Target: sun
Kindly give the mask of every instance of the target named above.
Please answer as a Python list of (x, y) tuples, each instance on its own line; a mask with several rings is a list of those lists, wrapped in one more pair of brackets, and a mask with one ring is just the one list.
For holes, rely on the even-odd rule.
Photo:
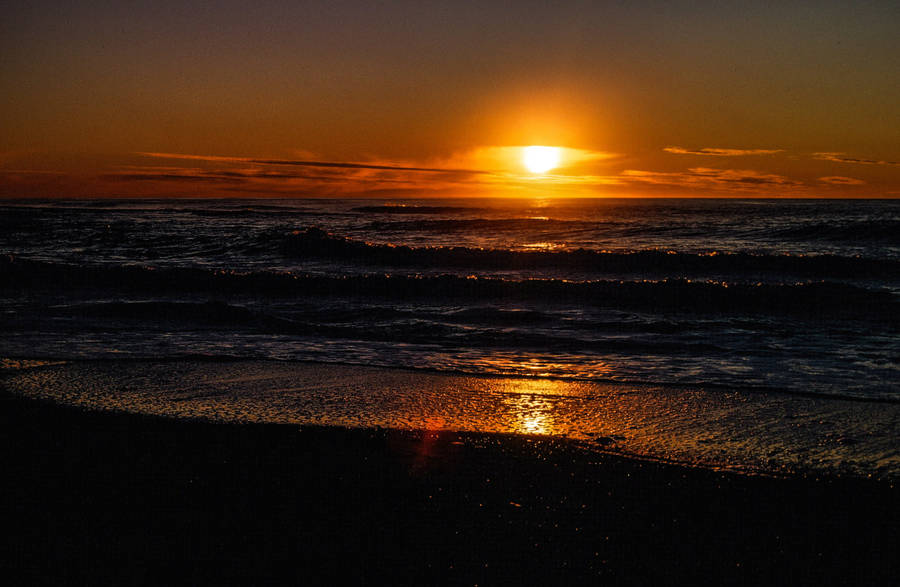
[(559, 147), (543, 146), (529, 146), (522, 149), (522, 163), (531, 173), (538, 174), (542, 174), (555, 168), (559, 165), (561, 157), (561, 150)]

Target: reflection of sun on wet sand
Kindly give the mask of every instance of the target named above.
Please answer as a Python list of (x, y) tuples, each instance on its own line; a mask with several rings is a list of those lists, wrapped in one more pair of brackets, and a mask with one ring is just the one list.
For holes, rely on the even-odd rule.
[(551, 394), (563, 386), (557, 381), (537, 379), (533, 380), (521, 379), (507, 382), (500, 388), (508, 395), (507, 404), (511, 412), (510, 420), (514, 432), (525, 434), (551, 435), (563, 432), (554, 428), (553, 421), (553, 403), (546, 398), (546, 394)]
[(525, 434), (531, 434), (548, 435), (553, 434), (553, 430), (550, 424), (546, 406), (534, 401), (533, 399), (528, 402), (524, 402), (517, 406), (518, 411), (517, 413), (518, 417), (516, 431)]

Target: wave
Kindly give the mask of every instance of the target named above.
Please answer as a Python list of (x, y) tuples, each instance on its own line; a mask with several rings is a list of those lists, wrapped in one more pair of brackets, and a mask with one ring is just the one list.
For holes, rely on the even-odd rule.
[(404, 205), (371, 205), (367, 206), (354, 207), (351, 211), (366, 213), (391, 214), (444, 214), (475, 213), (482, 212), (488, 209), (481, 207), (453, 206)]
[(129, 201), (129, 206), (125, 207), (114, 203), (99, 205), (83, 205), (53, 206), (28, 204), (6, 205), (0, 204), (0, 212), (24, 217), (35, 216), (59, 216), (60, 214), (73, 212), (86, 215), (96, 215), (111, 214), (117, 216), (139, 214), (187, 214), (202, 217), (232, 216), (237, 217), (246, 216), (307, 215), (316, 213), (307, 207), (270, 205), (271, 204), (230, 205), (220, 204), (214, 207), (174, 206), (168, 201), (166, 206), (138, 207)]
[(0, 257), (0, 290), (19, 295), (28, 290), (57, 291), (63, 286), (68, 294), (77, 289), (155, 294), (166, 293), (234, 294), (296, 297), (309, 296), (439, 303), (491, 301), (503, 303), (525, 301), (549, 304), (570, 304), (655, 311), (686, 311), (700, 313), (752, 314), (759, 313), (813, 316), (819, 319), (850, 316), (897, 324), (900, 319), (896, 297), (890, 292), (831, 282), (791, 283), (730, 283), (676, 279), (634, 281), (602, 280), (577, 282), (558, 279), (513, 280), (445, 275), (432, 276), (376, 274), (334, 276), (268, 271), (242, 273), (194, 268), (157, 268), (141, 266), (82, 266), (33, 261), (11, 256)]
[[(839, 222), (811, 222), (796, 221), (787, 226), (761, 226), (734, 220), (727, 222), (672, 222), (653, 224), (644, 221), (607, 219), (603, 220), (570, 219), (546, 217), (491, 218), (478, 217), (474, 218), (451, 218), (403, 220), (374, 220), (367, 225), (370, 230), (439, 232), (444, 231), (460, 232), (493, 230), (504, 231), (539, 230), (585, 230), (606, 238), (621, 238), (650, 236), (707, 237), (740, 237), (762, 242), (814, 242), (876, 244), (900, 247), (900, 220), (854, 220)], [(442, 207), (429, 208), (424, 212), (421, 207), (398, 208), (392, 207), (363, 207), (354, 210), (387, 214), (432, 214), (474, 212), (479, 209)]]
[(466, 247), (418, 247), (368, 243), (330, 234), (319, 228), (314, 227), (289, 234), (282, 247), (286, 254), (301, 258), (316, 258), (385, 266), (433, 268), (437, 267), (483, 269), (576, 269), (608, 274), (663, 273), (680, 276), (692, 273), (721, 274), (780, 274), (813, 277), (895, 279), (900, 275), (900, 261), (824, 254), (812, 256), (733, 253), (691, 254), (654, 250), (620, 253), (582, 249), (563, 251), (517, 251), (505, 249), (485, 249)]
[(830, 242), (853, 242), (886, 244), (900, 247), (900, 220), (857, 220), (840, 223), (823, 223), (801, 224), (773, 230), (774, 236), (789, 239)]
[(294, 207), (260, 206), (252, 206), (254, 207), (230, 208), (187, 209), (178, 211), (185, 212), (198, 217), (231, 217), (238, 218), (292, 216), (301, 216), (316, 215), (317, 213), (306, 209)]
[(499, 231), (510, 232), (529, 230), (585, 231), (607, 239), (629, 237), (652, 236), (726, 236), (735, 230), (731, 227), (724, 227), (720, 225), (704, 225), (677, 223), (657, 224), (624, 220), (595, 220), (569, 219), (540, 216), (512, 218), (455, 218), (399, 220), (375, 220), (366, 225), (367, 229), (376, 231), (467, 232)]
[(559, 230), (588, 229), (598, 229), (604, 225), (594, 222), (555, 219), (539, 217), (532, 218), (507, 218), (487, 219), (483, 218), (467, 219), (439, 219), (392, 221), (374, 221), (365, 226), (367, 230), (376, 232), (387, 231), (397, 232), (418, 231), (445, 232), (449, 231), (460, 232), (509, 231), (558, 229)]

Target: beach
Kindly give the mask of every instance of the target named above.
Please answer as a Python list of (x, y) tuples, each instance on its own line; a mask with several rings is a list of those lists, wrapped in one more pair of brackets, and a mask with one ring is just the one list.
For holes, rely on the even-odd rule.
[(10, 393), (6, 376), (2, 401), (3, 501), (7, 523), (4, 572), (27, 578), (29, 584), (156, 584), (174, 582), (237, 584), (301, 583), (306, 584), (538, 584), (589, 581), (626, 585), (700, 582), (711, 584), (889, 584), (897, 575), (898, 489), (893, 481), (834, 474), (754, 475), (640, 459), (586, 449), (584, 443), (560, 436), (228, 422), (85, 409)]

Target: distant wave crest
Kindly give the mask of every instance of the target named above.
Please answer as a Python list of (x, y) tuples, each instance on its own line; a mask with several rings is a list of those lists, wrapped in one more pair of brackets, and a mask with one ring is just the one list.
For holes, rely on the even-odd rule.
[(701, 254), (676, 253), (654, 250), (621, 253), (580, 249), (554, 252), (542, 251), (520, 251), (463, 247), (416, 247), (368, 243), (334, 235), (315, 227), (297, 231), (287, 237), (284, 243), (284, 252), (295, 257), (327, 259), (373, 265), (432, 268), (436, 267), (486, 269), (573, 269), (612, 274), (655, 272), (681, 276), (691, 273), (736, 274), (773, 273), (821, 278), (896, 278), (900, 273), (900, 261), (830, 255), (801, 256), (785, 255), (758, 255), (745, 253)]
[(403, 205), (369, 205), (353, 208), (354, 212), (389, 214), (397, 214), (401, 215), (410, 214), (443, 214), (466, 213), (475, 213), (485, 211), (485, 208), (478, 207), (456, 206)]

